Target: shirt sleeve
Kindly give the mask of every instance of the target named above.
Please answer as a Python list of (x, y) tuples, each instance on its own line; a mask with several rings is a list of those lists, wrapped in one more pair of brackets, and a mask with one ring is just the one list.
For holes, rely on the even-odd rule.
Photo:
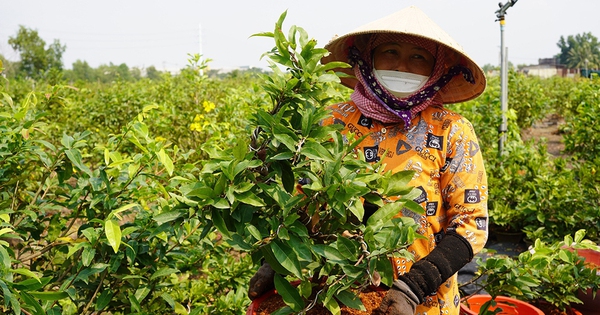
[(488, 216), (487, 205), (488, 195), (487, 178), (480, 146), (472, 124), (463, 117), (453, 122), (449, 131), (446, 148), (446, 160), (441, 172), (442, 197), (448, 215), (447, 232), (453, 232), (465, 238), (471, 244), (474, 254), (478, 253), (485, 245), (488, 235)]

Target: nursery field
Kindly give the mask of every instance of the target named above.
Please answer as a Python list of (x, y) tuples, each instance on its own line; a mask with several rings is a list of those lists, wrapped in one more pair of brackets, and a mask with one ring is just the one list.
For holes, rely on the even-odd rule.
[[(300, 35), (298, 47), (275, 35), (278, 53), (270, 56), (281, 65), (266, 74), (241, 73), (225, 78), (209, 78), (199, 73), (208, 65), (191, 56), (189, 66), (176, 75), (166, 74), (155, 80), (101, 82), (71, 82), (0, 78), (0, 310), (1, 314), (243, 314), (250, 301), (247, 297), (248, 281), (257, 268), (253, 253), (260, 250), (265, 237), (275, 237), (252, 219), (258, 210), (274, 203), (293, 188), (296, 178), (284, 178), (294, 153), (296, 135), (280, 128), (276, 120), (300, 103), (303, 116), (292, 116), (290, 124), (311, 137), (325, 138), (331, 131), (309, 128), (323, 118), (323, 106), (346, 99), (351, 92), (339, 84), (333, 72), (317, 63), (324, 52)], [(600, 79), (540, 78), (510, 72), (508, 130), (503, 152), (498, 152), (498, 129), (501, 121), (499, 77), (489, 77), (487, 90), (476, 100), (449, 106), (471, 120), (480, 139), (489, 179), (489, 204), (491, 232), (522, 232), (525, 240), (541, 248), (550, 248), (569, 235), (581, 243), (584, 235), (575, 232), (585, 229), (585, 239), (597, 243), (600, 239), (600, 144)], [(255, 158), (257, 125), (272, 133), (274, 141), (284, 152), (272, 159), (283, 186), (282, 191), (269, 191), (265, 183), (252, 185), (250, 170), (257, 170), (263, 165)], [(547, 137), (530, 135), (550, 117), (556, 118), (552, 135), (560, 136), (560, 149), (549, 154)], [(303, 157), (327, 160), (330, 153), (316, 140), (302, 150)], [(295, 240), (291, 226), (282, 239)], [(564, 306), (565, 300), (557, 297), (550, 301)], [(524, 289), (531, 299), (540, 297)], [(296, 48), (299, 58), (291, 58)]]

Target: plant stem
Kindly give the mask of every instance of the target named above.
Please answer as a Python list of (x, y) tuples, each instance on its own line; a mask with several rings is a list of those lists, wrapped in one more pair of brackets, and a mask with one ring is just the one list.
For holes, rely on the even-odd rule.
[[(74, 224), (78, 217), (82, 207), (84, 203), (82, 201), (77, 208), (75, 215), (72, 219), (69, 225), (61, 235), (60, 237), (64, 237), (70, 230)], [(85, 197), (81, 200), (86, 200), (89, 195), (90, 191), (88, 190), (86, 193)]]
[(108, 269), (105, 269), (101, 276), (101, 278), (97, 287), (92, 296), (84, 308), (82, 312), (84, 314), (86, 314), (87, 311), (91, 305), (95, 298), (98, 293), (103, 286), (103, 281), (106, 276), (107, 272), (108, 274)]
[[(203, 224), (200, 222), (192, 229), (188, 235), (184, 237), (182, 241), (175, 244), (165, 252), (165, 255), (172, 251), (173, 250), (178, 246), (180, 245), (186, 240), (193, 235), (193, 233)], [(157, 260), (155, 261), (158, 261), (158, 257)]]

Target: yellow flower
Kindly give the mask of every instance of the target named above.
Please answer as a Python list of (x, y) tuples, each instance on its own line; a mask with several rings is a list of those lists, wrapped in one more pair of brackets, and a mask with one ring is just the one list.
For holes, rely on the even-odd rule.
[(163, 142), (166, 141), (166, 138), (159, 136), (158, 135), (155, 139), (155, 141), (159, 142)]
[(203, 103), (204, 110), (205, 112), (209, 112), (215, 109), (215, 104), (213, 102), (207, 101), (205, 100)]
[(197, 114), (194, 118), (194, 122), (198, 122), (204, 120), (204, 115), (201, 114)]
[(191, 124), (189, 128), (191, 129), (189, 130), (196, 131), (200, 131), (198, 132), (202, 131), (202, 125), (200, 123), (196, 122), (195, 122)]

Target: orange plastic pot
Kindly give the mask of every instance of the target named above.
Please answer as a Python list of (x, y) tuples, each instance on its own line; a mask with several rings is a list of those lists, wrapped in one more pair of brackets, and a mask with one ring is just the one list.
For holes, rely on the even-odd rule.
[[(545, 315), (542, 311), (534, 306), (526, 302), (511, 298), (502, 296), (495, 297), (497, 304), (495, 307), (488, 309), (493, 311), (497, 308), (501, 308), (503, 310), (497, 314), (505, 315)], [(461, 304), (460, 315), (475, 315), (479, 314), (480, 308), (487, 302), (491, 300), (491, 295), (473, 295), (464, 300)]]

